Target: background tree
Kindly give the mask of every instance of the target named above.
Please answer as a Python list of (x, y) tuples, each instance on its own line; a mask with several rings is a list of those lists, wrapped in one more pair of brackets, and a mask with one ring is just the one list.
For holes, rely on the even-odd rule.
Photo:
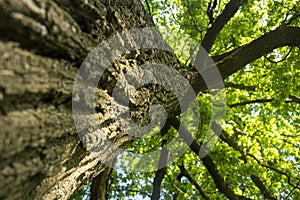
[[(56, 1), (42, 0), (36, 1), (0, 0), (0, 56), (1, 144), (0, 184), (3, 189), (0, 193), (0, 199), (67, 199), (80, 187), (93, 178), (92, 191), (101, 191), (97, 198), (106, 198), (106, 182), (111, 170), (101, 163), (114, 159), (118, 152), (107, 153), (103, 145), (103, 156), (95, 158), (82, 145), (73, 124), (71, 104), (73, 82), (78, 68), (89, 51), (105, 39), (123, 30), (156, 25), (164, 35), (168, 29), (175, 29), (200, 42), (213, 58), (225, 82), (228, 105), (226, 123), (222, 125), (221, 139), (207, 157), (199, 158), (198, 154), (202, 138), (195, 138), (189, 149), (183, 156), (167, 167), (152, 173), (141, 174), (113, 171), (109, 184), (109, 196), (114, 198), (140, 195), (154, 199), (188, 199), (192, 198), (217, 199), (253, 199), (257, 198), (276, 199), (280, 198), (298, 199), (300, 195), (299, 164), (299, 83), (299, 47), (300, 43), (299, 6), (296, 1), (256, 1), (252, 0), (202, 1), (191, 0), (187, 1), (145, 1), (143, 6), (139, 0), (113, 1), (96, 0)], [(135, 152), (143, 143), (144, 151), (149, 151), (153, 142), (162, 145), (166, 138), (158, 137), (153, 140), (136, 140), (120, 131), (110, 119), (111, 93), (118, 78), (135, 67), (145, 63), (158, 62), (178, 69), (186, 77), (199, 95), (201, 122), (200, 135), (211, 127), (210, 116), (210, 98), (205, 93), (201, 76), (191, 69), (188, 61), (171, 53), (154, 50), (147, 50), (126, 55), (112, 65), (99, 82), (97, 93), (97, 109), (101, 125), (108, 128), (106, 134), (119, 146), (126, 146)], [(147, 109), (158, 100), (150, 97), (150, 102), (145, 102), (148, 94), (153, 97), (162, 90), (150, 86), (138, 91), (132, 116), (137, 123), (146, 123), (148, 119), (143, 116)], [(171, 97), (159, 100), (164, 105), (170, 117), (165, 136), (175, 134), (179, 122), (173, 118), (178, 114), (178, 106)], [(178, 45), (173, 38), (165, 38), (176, 51)], [(149, 14), (153, 15), (153, 22)]]

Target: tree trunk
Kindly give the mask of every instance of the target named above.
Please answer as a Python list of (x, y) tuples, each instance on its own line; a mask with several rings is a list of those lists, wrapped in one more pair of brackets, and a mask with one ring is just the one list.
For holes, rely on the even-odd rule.
[(91, 195), (90, 200), (107, 200), (108, 198), (109, 187), (108, 182), (109, 179), (113, 170), (113, 168), (108, 167), (92, 180), (91, 189)]
[[(95, 157), (88, 152), (80, 141), (74, 126), (71, 109), (73, 84), (79, 67), (84, 58), (91, 49), (107, 38), (122, 30), (140, 27), (153, 26), (151, 19), (144, 11), (140, 2), (136, 0), (89, 0), (71, 0), (0, 0), (0, 112), (0, 142), (1, 161), (0, 168), (0, 199), (66, 199), (79, 187), (88, 180), (102, 172), (107, 167), (100, 163), (113, 159), (118, 152), (106, 153), (104, 147), (99, 157)], [(99, 88), (99, 101), (103, 110), (103, 119), (109, 118), (110, 98), (109, 88)], [(116, 132), (113, 141), (120, 146), (133, 139), (128, 136), (124, 136), (121, 132)], [(114, 123), (107, 124), (107, 134), (112, 136)], [(128, 69), (133, 66), (125, 65)]]

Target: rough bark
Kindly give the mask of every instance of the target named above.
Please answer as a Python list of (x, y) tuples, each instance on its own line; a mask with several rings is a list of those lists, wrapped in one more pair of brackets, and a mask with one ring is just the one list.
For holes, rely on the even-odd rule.
[[(0, 0), (0, 48), (1, 54), (0, 61), (1, 113), (0, 118), (1, 136), (0, 155), (1, 159), (0, 170), (0, 199), (66, 199), (82, 184), (103, 171), (105, 168), (100, 161), (112, 159), (117, 152), (106, 153), (103, 147), (103, 152), (99, 152), (100, 157), (93, 156), (86, 150), (80, 141), (74, 126), (71, 108), (72, 89), (78, 66), (91, 48), (95, 46), (104, 39), (116, 33), (126, 29), (152, 25), (149, 17), (145, 14), (139, 1), (132, 0), (124, 1), (108, 1), (102, 0), (88, 1), (58, 1), (42, 0), (36, 1)], [(99, 88), (98, 93), (98, 102), (104, 109), (109, 109), (110, 97), (107, 91)], [(121, 135), (114, 134), (114, 143), (122, 145), (132, 138)], [(109, 113), (104, 111), (102, 119), (109, 118)], [(114, 132), (109, 128), (113, 124), (108, 124), (108, 132)]]

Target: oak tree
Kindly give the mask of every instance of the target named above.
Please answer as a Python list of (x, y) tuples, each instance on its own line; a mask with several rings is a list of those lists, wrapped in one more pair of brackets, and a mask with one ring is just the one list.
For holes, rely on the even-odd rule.
[[(182, 199), (259, 199), (296, 199), (300, 198), (299, 159), (300, 138), (299, 133), (299, 105), (300, 101), (299, 76), (300, 69), (299, 56), (300, 34), (299, 5), (296, 1), (280, 0), (228, 0), (224, 1), (210, 0), (197, 1), (159, 0), (75, 0), (0, 0), (0, 142), (0, 175), (0, 199), (68, 199), (77, 190), (73, 198), (89, 195), (86, 190), (79, 190), (84, 186), (91, 189), (91, 199), (121, 198)], [(73, 121), (72, 106), (77, 100), (72, 97), (74, 82), (79, 68), (88, 54), (103, 41), (123, 31), (155, 26), (175, 52), (152, 49), (136, 50), (120, 57), (107, 68), (98, 83), (95, 95), (94, 116), (82, 113), (83, 119), (97, 118), (103, 134), (118, 147), (141, 153), (162, 148), (160, 157), (164, 156), (164, 145), (178, 133), (181, 117), (179, 101), (164, 88), (154, 84), (139, 88), (130, 102), (130, 116), (136, 124), (145, 125), (149, 122), (149, 110), (152, 105), (161, 104), (169, 115), (165, 125), (155, 137), (136, 138), (123, 132), (111, 114), (114, 104), (121, 104), (120, 99), (113, 99), (113, 92), (118, 80), (139, 66), (149, 63), (160, 63), (178, 71), (190, 84), (197, 95), (200, 128), (192, 135), (193, 127), (185, 126), (187, 135), (179, 134), (189, 145), (187, 151), (177, 159), (156, 171), (147, 173), (128, 173), (121, 167), (114, 171), (106, 163), (114, 164), (119, 151), (108, 151), (110, 145), (104, 142), (97, 149), (97, 156), (90, 152), (80, 138)], [(182, 40), (168, 34), (168, 30), (173, 30), (198, 42), (212, 58), (224, 82), (226, 94), (226, 117), (222, 123), (211, 121), (211, 98), (202, 76), (193, 67), (193, 63), (180, 55)], [(216, 129), (221, 130), (220, 139), (206, 156), (199, 155), (205, 132)], [(97, 129), (89, 129), (87, 135), (97, 133)]]

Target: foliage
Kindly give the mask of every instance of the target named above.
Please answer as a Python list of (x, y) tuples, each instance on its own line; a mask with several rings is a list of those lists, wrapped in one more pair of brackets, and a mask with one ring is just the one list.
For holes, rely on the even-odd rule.
[(90, 190), (91, 182), (88, 182), (87, 185), (86, 185), (83, 187), (78, 188), (70, 198), (70, 199), (75, 200), (85, 200), (90, 198)]
[[(250, 63), (245, 67), (232, 75), (225, 80), (227, 100), (227, 112), (226, 121), (223, 127), (234, 144), (221, 139), (209, 154), (229, 188), (236, 194), (250, 198), (257, 199), (263, 198), (263, 194), (253, 180), (253, 175), (257, 176), (270, 193), (283, 199), (300, 199), (300, 158), (299, 154), (300, 144), (300, 101), (300, 74), (299, 47), (282, 47)], [(242, 5), (237, 12), (224, 27), (218, 36), (210, 53), (211, 57), (228, 52), (246, 44), (289, 21), (300, 9), (300, 2), (288, 0), (249, 0), (246, 4)], [(150, 11), (157, 26), (163, 34), (167, 34), (169, 30), (175, 30), (201, 43), (207, 29), (211, 27), (210, 17), (216, 20), (230, 0), (218, 1), (209, 18), (207, 14), (208, 5), (214, 1), (183, 0), (144, 0), (145, 9)], [(213, 199), (227, 199), (217, 187), (209, 172), (197, 155), (189, 149), (181, 157), (168, 166), (161, 188), (161, 199), (173, 199), (176, 195), (177, 199), (201, 199), (200, 193), (187, 177), (180, 177), (180, 166), (184, 166), (191, 176), (200, 186), (207, 196)], [(118, 199), (149, 198), (152, 194), (154, 173), (127, 173), (121, 169), (113, 172), (110, 182), (110, 199)], [(162, 140), (167, 139), (154, 134), (150, 137), (135, 141), (128, 149), (135, 151), (144, 152), (161, 146)], [(199, 95), (199, 111), (201, 115), (201, 132), (206, 132), (209, 128), (210, 105), (209, 96)], [(175, 50), (181, 45), (177, 43), (176, 36), (167, 35), (166, 39)], [(290, 26), (300, 26), (299, 18), (291, 21)], [(168, 136), (176, 134), (176, 129), (169, 129)], [(195, 137), (200, 143), (202, 139), (200, 132), (200, 137)], [(183, 57), (179, 60), (188, 66)]]

